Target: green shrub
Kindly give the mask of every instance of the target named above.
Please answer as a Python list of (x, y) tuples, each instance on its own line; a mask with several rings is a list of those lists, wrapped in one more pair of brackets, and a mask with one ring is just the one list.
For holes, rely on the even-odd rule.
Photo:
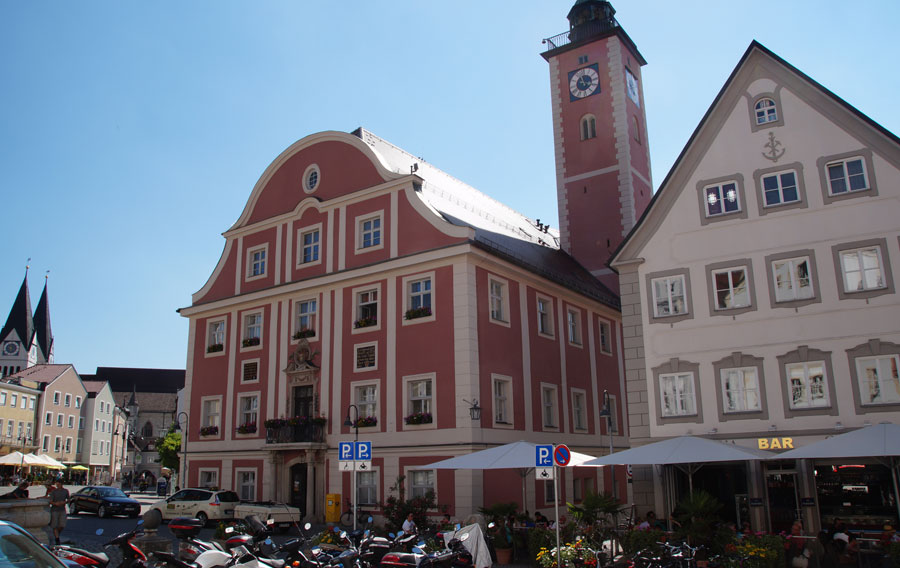
[(620, 543), (623, 549), (626, 554), (633, 554), (641, 550), (650, 549), (656, 553), (661, 552), (661, 548), (658, 544), (666, 539), (666, 535), (664, 531), (658, 530), (641, 530), (635, 529), (626, 532), (621, 538)]
[(405, 491), (405, 476), (401, 475), (397, 477), (395, 485), (390, 488), (391, 494), (381, 506), (385, 517), (386, 529), (393, 531), (400, 530), (409, 513), (413, 513), (413, 519), (419, 532), (425, 531), (433, 525), (429, 516), (430, 511), (438, 510), (445, 513), (448, 509), (447, 505), (440, 505), (436, 504), (434, 492), (430, 491), (424, 496), (414, 497), (406, 500)]

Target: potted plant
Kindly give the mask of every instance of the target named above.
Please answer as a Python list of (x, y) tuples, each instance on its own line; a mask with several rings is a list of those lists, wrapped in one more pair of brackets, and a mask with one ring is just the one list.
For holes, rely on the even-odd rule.
[(309, 422), (315, 425), (320, 426), (324, 426), (327, 422), (327, 421), (326, 417), (322, 415), (319, 415), (310, 419), (309, 418)]
[(428, 424), (432, 423), (433, 419), (432, 414), (427, 412), (419, 412), (408, 415), (404, 419), (406, 424), (409, 425)]
[(247, 338), (243, 339), (242, 344), (243, 347), (247, 347), (256, 346), (260, 344), (260, 338), (258, 337), (249, 337), (251, 338)]
[(362, 417), (357, 420), (356, 425), (357, 428), (368, 427), (372, 427), (376, 426), (378, 422), (377, 417), (373, 416), (365, 416), (367, 417)]
[(722, 508), (722, 504), (708, 492), (701, 490), (695, 490), (692, 495), (678, 504), (673, 515), (679, 524), (676, 534), (687, 541), (691, 546), (702, 547), (695, 556), (698, 566), (705, 566), (711, 551), (717, 548), (720, 540), (717, 534), (717, 528), (719, 524), (718, 511)]
[(218, 435), (219, 431), (218, 426), (212, 425), (210, 426), (205, 426), (200, 428), (199, 433), (202, 436), (213, 436)]
[(237, 432), (241, 434), (252, 434), (257, 432), (257, 426), (256, 422), (248, 422), (241, 425), (237, 427)]
[(418, 318), (431, 316), (432, 314), (431, 308), (428, 306), (422, 306), (424, 307), (415, 308), (405, 311), (405, 319), (410, 320)]
[(208, 345), (207, 349), (207, 353), (223, 352), (224, 348), (224, 344), (220, 343), (215, 343), (217, 344), (212, 344)]
[(315, 330), (307, 328), (302, 329), (297, 331), (293, 334), (293, 339), (297, 339), (313, 337), (315, 334)]
[(288, 420), (284, 418), (274, 418), (272, 419), (268, 419), (264, 421), (264, 426), (267, 428), (280, 428), (288, 424)]
[(374, 317), (364, 317), (354, 322), (354, 328), (361, 328), (373, 326), (377, 324), (377, 319)]

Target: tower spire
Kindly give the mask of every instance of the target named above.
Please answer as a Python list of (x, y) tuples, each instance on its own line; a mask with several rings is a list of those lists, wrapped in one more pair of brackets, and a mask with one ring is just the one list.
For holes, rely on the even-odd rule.
[(4, 326), (0, 332), (0, 340), (7, 341), (12, 341), (11, 332), (16, 331), (16, 337), (14, 338), (20, 342), (26, 351), (30, 348), (34, 335), (34, 326), (28, 285), (27, 274), (29, 266), (26, 266), (26, 273), (19, 291), (14, 302)]
[(39, 362), (53, 363), (53, 336), (51, 328), (48, 292), (49, 269), (45, 275), (45, 284), (34, 315), (33, 319), (38, 346), (40, 350), (38, 357)]

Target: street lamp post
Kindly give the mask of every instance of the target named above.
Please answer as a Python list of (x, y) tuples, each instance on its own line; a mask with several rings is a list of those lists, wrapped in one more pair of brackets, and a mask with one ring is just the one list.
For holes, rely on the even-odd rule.
[[(357, 530), (357, 515), (358, 499), (356, 485), (356, 463), (355, 459), (356, 453), (356, 442), (358, 442), (358, 432), (359, 412), (358, 407), (354, 404), (348, 405), (347, 416), (343, 425), (354, 428), (355, 434), (353, 453), (354, 458), (353, 462), (352, 481), (352, 490), (351, 490), (353, 510), (352, 514), (353, 518), (353, 530)], [(352, 408), (355, 412), (355, 419), (351, 421), (350, 412)]]
[(181, 418), (184, 417), (184, 428), (181, 440), (181, 454), (179, 462), (179, 470), (180, 486), (184, 488), (187, 473), (185, 470), (187, 466), (187, 454), (188, 450), (187, 445), (187, 438), (189, 431), (189, 418), (187, 413), (182, 411), (177, 414), (174, 428), (177, 432), (181, 430)]
[(19, 437), (19, 441), (21, 441), (22, 447), (22, 458), (19, 470), (20, 481), (23, 474), (24, 464), (26, 445), (33, 439), (24, 434)]
[[(603, 394), (603, 406), (599, 414), (602, 417), (606, 417), (607, 425), (607, 432), (609, 439), (609, 448), (610, 456), (614, 451), (614, 447), (612, 427), (613, 418), (610, 397), (608, 390), (604, 389)], [(615, 501), (616, 495), (615, 472), (615, 465), (611, 465), (611, 495)], [(617, 523), (617, 515), (614, 511), (613, 516), (615, 530)], [(614, 555), (616, 551), (615, 539), (614, 538), (612, 543)]]

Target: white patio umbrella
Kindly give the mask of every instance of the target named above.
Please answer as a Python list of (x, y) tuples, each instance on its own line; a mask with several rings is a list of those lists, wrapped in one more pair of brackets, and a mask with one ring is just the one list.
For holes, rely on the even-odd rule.
[(34, 465), (41, 465), (48, 468), (53, 469), (65, 469), (66, 467), (64, 464), (46, 454), (40, 454), (33, 457), (39, 462)]
[[(536, 449), (539, 444), (523, 441), (518, 441), (456, 457), (426, 465), (418, 466), (413, 469), (471, 469), (475, 470), (498, 469), (519, 469), (519, 473), (522, 478), (523, 501), (522, 506), (524, 511), (526, 500), (526, 493), (525, 478), (536, 465)], [(573, 467), (580, 466), (594, 459), (593, 456), (570, 451), (570, 461), (566, 467)], [(557, 557), (559, 553), (559, 516), (557, 499), (556, 515)]]
[(823, 440), (779, 454), (776, 459), (854, 458), (875, 457), (891, 471), (897, 509), (900, 518), (900, 489), (898, 489), (898, 475), (897, 470), (900, 465), (900, 426), (890, 423), (881, 423), (827, 438)]
[(758, 460), (765, 460), (778, 457), (773, 453), (694, 436), (681, 436), (621, 451), (586, 462), (583, 466), (624, 465), (674, 465), (687, 473), (691, 494), (693, 489), (692, 482), (693, 473), (707, 463)]
[(0, 457), (0, 465), (46, 465), (33, 454), (24, 454), (18, 451)]

